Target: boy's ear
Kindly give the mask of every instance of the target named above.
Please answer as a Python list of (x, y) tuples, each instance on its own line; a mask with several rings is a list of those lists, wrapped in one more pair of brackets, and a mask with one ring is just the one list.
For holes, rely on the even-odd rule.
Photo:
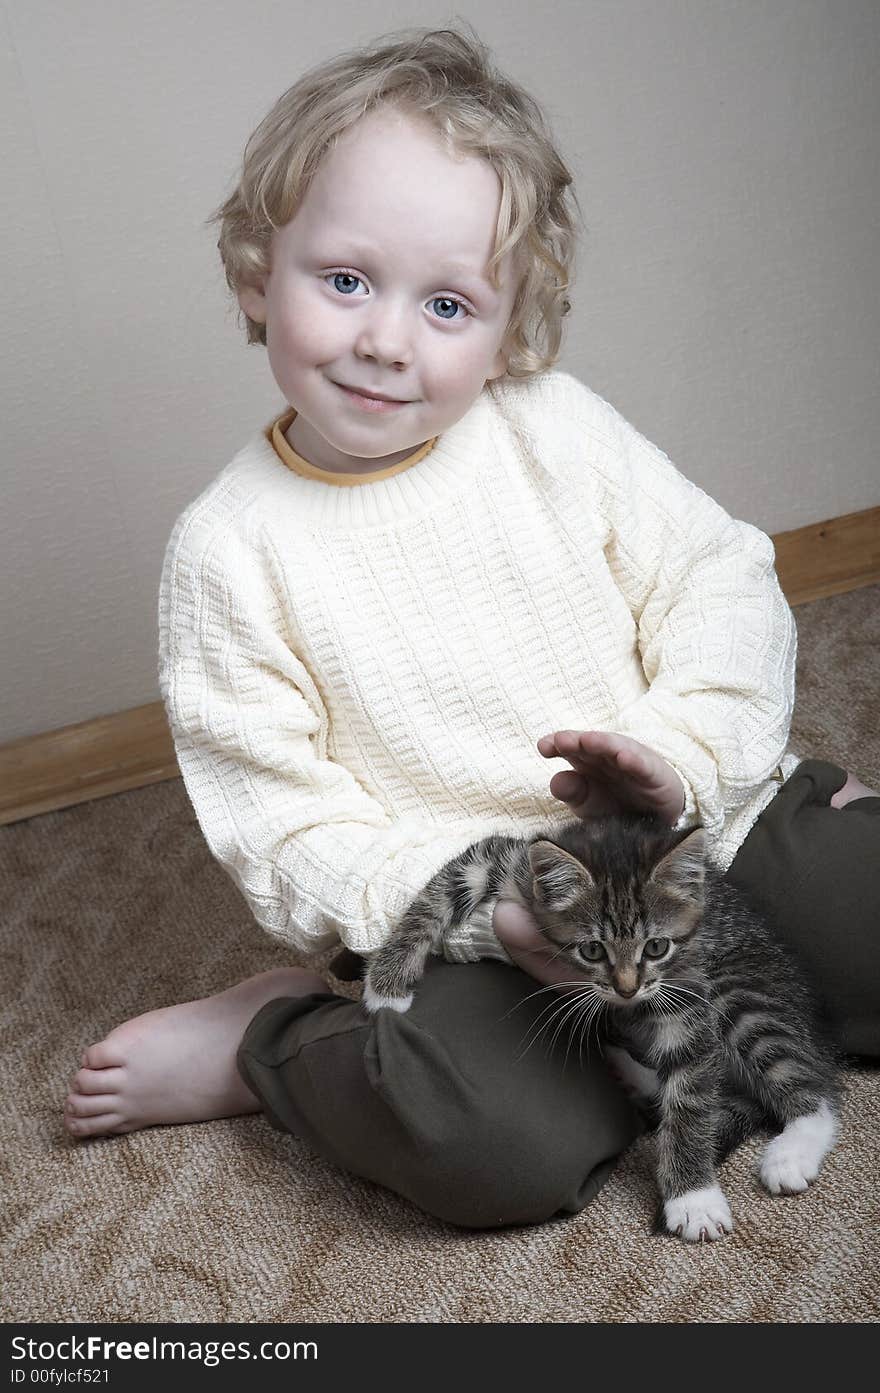
[(251, 320), (259, 324), (265, 324), (267, 316), (265, 293), (261, 287), (253, 286), (242, 286), (237, 293), (237, 297), (240, 307)]

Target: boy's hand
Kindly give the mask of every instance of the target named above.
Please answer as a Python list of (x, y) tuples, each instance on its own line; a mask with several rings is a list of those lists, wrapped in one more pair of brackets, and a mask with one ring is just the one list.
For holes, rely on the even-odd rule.
[(672, 826), (683, 812), (685, 798), (683, 785), (675, 770), (654, 751), (627, 736), (597, 731), (580, 732), (565, 730), (541, 737), (537, 743), (538, 751), (547, 758), (562, 757), (573, 767), (555, 774), (550, 781), (550, 792), (569, 806), (574, 815), (584, 817), (630, 810), (657, 813)]
[(564, 993), (578, 989), (588, 979), (586, 974), (580, 975), (574, 967), (559, 960), (558, 952), (550, 945), (530, 912), (517, 901), (498, 898), (493, 911), (493, 929), (499, 941), (516, 964), (540, 983), (551, 986)]

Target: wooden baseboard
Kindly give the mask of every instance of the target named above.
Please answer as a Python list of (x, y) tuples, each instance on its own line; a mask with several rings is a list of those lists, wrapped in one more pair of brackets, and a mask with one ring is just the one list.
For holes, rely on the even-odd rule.
[(857, 589), (880, 582), (880, 506), (775, 535), (772, 539), (776, 550), (776, 567), (781, 586), (790, 604), (795, 605)]
[[(0, 746), (0, 825), (180, 776), (162, 702), (153, 702), (118, 714), (101, 717)], [(880, 511), (880, 506), (774, 536), (778, 577), (790, 604), (795, 605), (880, 582)]]
[(180, 776), (162, 701), (158, 701), (13, 742), (0, 747), (0, 825)]

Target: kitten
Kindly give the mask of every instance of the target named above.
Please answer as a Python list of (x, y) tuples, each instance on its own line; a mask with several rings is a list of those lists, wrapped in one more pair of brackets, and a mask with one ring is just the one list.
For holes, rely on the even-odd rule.
[(656, 1170), (665, 1229), (688, 1240), (716, 1239), (733, 1229), (729, 1206), (715, 1176), (716, 1164), (747, 1136), (767, 1127), (779, 1131), (764, 1151), (759, 1169), (763, 1184), (774, 1194), (805, 1191), (834, 1142), (839, 1088), (835, 1054), (823, 1037), (810, 992), (789, 952), (776, 940), (755, 907), (708, 860), (704, 829), (674, 831), (651, 814), (575, 820), (526, 839), (496, 835), (474, 844), (440, 870), (413, 901), (390, 940), (371, 956), (364, 985), (365, 1009), (407, 1010), (430, 952), (487, 897), (515, 898), (530, 910), (560, 959), (588, 978), (578, 989), (587, 1025), (607, 1006), (606, 1050), (628, 1086), (652, 1105), (656, 1121)]

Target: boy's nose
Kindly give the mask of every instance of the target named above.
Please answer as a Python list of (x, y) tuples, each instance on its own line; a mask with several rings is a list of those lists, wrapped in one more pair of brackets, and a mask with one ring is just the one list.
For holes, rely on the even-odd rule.
[(412, 347), (409, 334), (404, 327), (402, 315), (386, 313), (381, 316), (377, 315), (368, 323), (362, 326), (356, 344), (356, 351), (359, 357), (371, 359), (379, 363), (391, 366), (408, 366), (412, 361)]

